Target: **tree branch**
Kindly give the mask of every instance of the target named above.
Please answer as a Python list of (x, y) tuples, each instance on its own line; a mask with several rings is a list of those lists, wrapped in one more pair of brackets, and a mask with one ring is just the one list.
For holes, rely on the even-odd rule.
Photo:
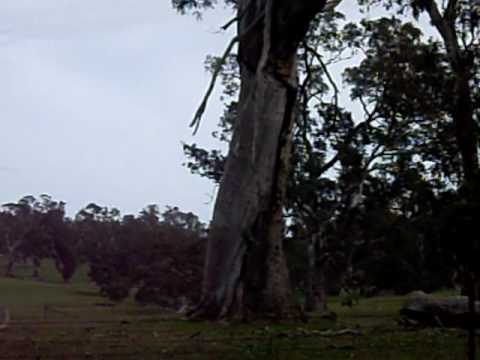
[(435, 1), (436, 0), (425, 0), (425, 9), (429, 15), (432, 23), (440, 34), (446, 47), (448, 55), (454, 67), (459, 63), (461, 57), (460, 55), (460, 51), (455, 30), (455, 20), (456, 4), (457, 0), (449, 0), (446, 11), (443, 17)]
[(189, 126), (194, 128), (193, 135), (197, 134), (200, 124), (201, 120), (205, 111), (209, 100), (214, 89), (219, 75), (222, 69), (223, 64), (225, 64), (227, 58), (230, 54), (234, 46), (245, 36), (262, 20), (265, 15), (264, 10), (249, 26), (243, 33), (236, 36), (231, 40), (221, 58), (219, 63), (216, 68), (213, 74), (209, 85), (200, 105), (195, 113), (194, 117), (192, 121)]
[(305, 43), (305, 48), (308, 52), (312, 53), (319, 63), (334, 91), (334, 103), (336, 107), (337, 110), (338, 108), (338, 97), (339, 91), (337, 86), (326, 65), (323, 61), (322, 57), (321, 56), (317, 51), (306, 44)]

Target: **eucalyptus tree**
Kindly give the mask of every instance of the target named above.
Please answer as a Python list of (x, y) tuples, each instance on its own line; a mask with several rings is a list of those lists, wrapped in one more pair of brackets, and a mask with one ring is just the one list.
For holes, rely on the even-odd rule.
[[(298, 87), (297, 78), (297, 52), (299, 44), (305, 37), (312, 20), (325, 6), (326, 1), (249, 0), (225, 1), (236, 8), (238, 55), (241, 83), (237, 118), (235, 122), (228, 156), (216, 201), (213, 218), (210, 228), (202, 299), (192, 316), (203, 318), (218, 318), (235, 312), (236, 305), (244, 305), (251, 313), (281, 317), (292, 316), (294, 306), (282, 244), (283, 219), (282, 215), (289, 165), (292, 131)], [(180, 10), (187, 11), (215, 5), (213, 1), (174, 0), (173, 5)], [(200, 110), (196, 120), (202, 115)]]
[[(430, 26), (437, 32), (440, 45), (447, 61), (443, 71), (438, 73), (439, 76), (450, 76), (450, 81), (446, 90), (449, 95), (449, 105), (448, 114), (453, 120), (456, 142), (461, 158), (462, 170), (461, 179), (463, 202), (468, 202), (476, 196), (479, 176), (479, 161), (478, 156), (479, 140), (478, 123), (480, 116), (480, 98), (479, 94), (480, 74), (480, 5), (478, 1), (472, 0), (450, 0), (446, 1), (428, 0), (360, 0), (364, 4), (381, 4), (389, 8), (395, 7), (401, 14), (410, 10), (416, 19), (421, 15), (426, 15), (430, 21)], [(455, 251), (459, 264), (464, 270), (469, 297), (469, 306), (472, 318), (475, 318), (475, 300), (478, 294), (476, 289), (478, 280), (478, 274), (475, 270), (480, 247), (477, 239), (473, 234), (458, 242)], [(469, 359), (475, 359), (475, 326), (472, 320), (469, 332)]]
[(1, 208), (2, 227), (1, 232), (2, 248), (7, 258), (6, 276), (14, 276), (13, 269), (16, 262), (25, 258), (22, 254), (18, 251), (24, 239), (26, 233), (30, 230), (34, 223), (33, 208), (33, 203), (37, 200), (32, 196), (25, 196), (16, 203), (11, 203), (3, 204)]
[(34, 277), (39, 277), (39, 267), (43, 258), (53, 258), (58, 271), (63, 275), (65, 281), (69, 281), (75, 270), (75, 259), (71, 247), (71, 227), (65, 219), (65, 203), (61, 201), (55, 201), (48, 195), (42, 194), (38, 199), (32, 196), (25, 196), (15, 203), (3, 204), (0, 217), (3, 221), (0, 231), (0, 236), (4, 241), (3, 248), (8, 257), (8, 262), (6, 272), (8, 276), (13, 276), (13, 266), (17, 260), (31, 260), (34, 265)]
[[(379, 198), (378, 182), (387, 187), (383, 192), (384, 214), (393, 211), (394, 203), (403, 203), (401, 192), (416, 193), (409, 183), (399, 186), (399, 178), (407, 179), (412, 171), (432, 181), (437, 192), (445, 190), (446, 181), (454, 183), (459, 176), (457, 149), (452, 132), (452, 121), (437, 122), (445, 117), (449, 107), (447, 88), (451, 76), (443, 76), (444, 58), (435, 42), (423, 40), (421, 31), (412, 24), (405, 24), (394, 17), (341, 25), (343, 19), (342, 14), (331, 12), (316, 19), (299, 51), (299, 93), (293, 133), (293, 153), (284, 213), (297, 240), (302, 239), (308, 252), (306, 278), (307, 309), (315, 310), (324, 307), (325, 291), (323, 268), (333, 249), (343, 248), (342, 254), (351, 259), (359, 243), (357, 234), (356, 247), (347, 233), (355, 211), (367, 197)], [(231, 55), (222, 65), (220, 74), (224, 88), (222, 98), (226, 103), (226, 110), (219, 123), (220, 130), (213, 134), (221, 141), (228, 141), (237, 113), (238, 69)], [(184, 146), (188, 160), (187, 165), (192, 172), (219, 182), (224, 170), (225, 160), (220, 150), (208, 151), (194, 144)], [(363, 55), (359, 64), (346, 69), (343, 82), (350, 88), (352, 100), (362, 104), (363, 114), (342, 109), (338, 104), (339, 88), (328, 71), (329, 65), (348, 55), (345, 49), (353, 49)], [(220, 58), (209, 58), (207, 67), (213, 72), (218, 65)], [(344, 230), (333, 235), (327, 236), (326, 231), (333, 224)]]
[[(292, 204), (297, 225), (303, 222), (306, 232), (311, 234), (309, 269), (315, 263), (324, 264), (328, 246), (322, 245), (324, 254), (317, 256), (314, 250), (318, 244), (325, 244), (325, 236), (319, 237), (329, 223), (338, 223), (343, 231), (337, 231), (334, 242), (336, 247), (343, 243), (344, 253), (351, 268), (352, 258), (362, 238), (358, 230), (351, 229), (347, 224), (353, 222), (352, 215), (358, 216), (358, 207), (370, 197), (379, 197), (371, 191), (374, 183), (382, 182), (390, 189), (382, 194), (386, 212), (391, 211), (388, 204), (399, 201), (400, 192), (397, 179), (414, 170), (426, 178), (436, 181), (437, 191), (441, 191), (446, 185), (444, 178), (454, 181), (458, 173), (455, 160), (456, 148), (453, 136), (448, 136), (452, 123), (447, 121), (439, 125), (437, 120), (444, 117), (448, 108), (444, 88), (450, 78), (442, 75), (443, 58), (434, 42), (423, 40), (421, 31), (412, 24), (404, 23), (394, 18), (382, 18), (371, 21), (364, 19), (359, 24), (349, 23), (340, 28), (336, 36), (337, 42), (361, 54), (359, 64), (346, 69), (344, 73), (344, 83), (350, 90), (351, 99), (361, 104), (363, 115), (358, 111), (351, 113), (317, 100), (321, 81), (310, 74), (315, 67), (322, 68), (321, 62), (316, 64), (308, 60), (310, 55), (316, 60), (339, 49), (332, 46), (330, 41), (314, 36), (309, 37), (305, 59), (306, 79), (312, 78), (314, 83), (305, 85), (305, 94), (299, 117), (304, 120), (298, 131), (304, 134), (295, 144), (292, 179), (293, 188), (288, 197)], [(321, 189), (326, 180), (322, 175), (336, 165), (337, 175), (329, 173), (330, 180), (336, 178), (337, 189), (323, 194)], [(357, 232), (355, 241), (349, 241), (349, 231)], [(307, 294), (324, 292), (317, 287), (309, 290)], [(361, 233), (368, 231), (369, 225), (364, 223)], [(328, 202), (336, 197), (336, 205), (332, 207)], [(321, 268), (309, 273), (321, 274)], [(311, 299), (310, 304), (319, 303)], [(314, 282), (310, 279), (309, 288)]]

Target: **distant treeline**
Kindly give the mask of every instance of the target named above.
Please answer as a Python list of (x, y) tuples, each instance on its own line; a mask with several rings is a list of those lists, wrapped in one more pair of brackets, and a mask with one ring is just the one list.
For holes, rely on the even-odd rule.
[[(156, 205), (148, 205), (137, 215), (121, 215), (120, 211), (92, 204), (79, 211), (73, 219), (65, 217), (65, 203), (53, 200), (49, 195), (41, 195), (38, 199), (28, 195), (15, 203), (3, 204), (0, 213), (0, 250), (7, 260), (5, 276), (15, 276), (15, 264), (28, 262), (33, 265), (33, 276), (40, 279), (39, 267), (44, 259), (53, 259), (60, 274), (68, 282), (80, 264), (88, 265), (90, 278), (97, 284), (102, 294), (118, 302), (132, 294), (140, 303), (155, 303), (167, 308), (176, 308), (199, 299), (202, 280), (202, 273), (208, 228), (192, 213), (183, 212), (176, 207), (168, 207), (162, 213)], [(468, 231), (468, 225), (461, 228), (454, 222), (463, 218), (449, 216), (462, 204), (454, 193), (437, 194), (425, 187), (421, 187), (402, 203), (398, 202), (398, 208), (386, 207), (384, 201), (373, 192), (364, 200), (361, 208), (345, 209), (327, 223), (317, 237), (314, 275), (310, 273), (309, 258), (312, 236), (301, 227), (287, 219), (284, 240), (294, 286), (303, 294), (315, 281), (318, 294), (337, 294), (341, 291), (369, 296), (385, 290), (402, 294), (418, 288), (429, 291), (454, 286), (454, 257), (450, 247), (456, 231)]]
[(73, 219), (65, 217), (65, 202), (53, 200), (49, 195), (41, 195), (38, 199), (32, 196), (26, 196), (15, 203), (3, 204), (0, 213), (0, 251), (7, 260), (5, 276), (15, 276), (15, 264), (28, 262), (33, 265), (33, 277), (41, 279), (40, 266), (43, 260), (53, 259), (58, 270), (66, 282), (70, 280), (79, 264), (89, 265), (89, 276), (99, 286), (101, 293), (113, 300), (123, 300), (134, 290), (135, 298), (141, 302), (154, 302), (166, 307), (175, 307), (179, 301), (196, 300), (199, 296), (205, 244), (206, 227), (195, 214), (180, 211), (177, 207), (168, 207), (161, 213), (157, 205), (148, 205), (137, 215), (121, 215), (119, 210), (106, 208), (92, 203), (79, 211)]

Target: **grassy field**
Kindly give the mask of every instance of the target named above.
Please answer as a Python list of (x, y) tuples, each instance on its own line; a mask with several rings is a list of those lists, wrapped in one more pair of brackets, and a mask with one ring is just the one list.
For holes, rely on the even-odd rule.
[[(383, 297), (361, 300), (360, 304), (351, 308), (342, 307), (336, 298), (328, 306), (339, 315), (336, 321), (313, 317), (309, 323), (259, 324), (223, 324), (185, 321), (174, 315), (163, 314), (154, 307), (141, 307), (130, 301), (114, 306), (106, 300), (98, 296), (98, 292), (88, 281), (85, 269), (81, 269), (71, 284), (64, 285), (50, 264), (42, 268), (43, 283), (28, 278), (28, 269), (17, 269), (24, 275), (23, 279), (0, 278), (0, 304), (7, 305), (11, 309), (12, 319), (10, 327), (0, 333), (0, 359), (176, 359), (363, 359), (367, 360), (408, 359), (465, 359), (465, 332), (456, 330), (408, 329), (397, 324), (398, 313), (403, 297)], [(329, 330), (336, 331), (346, 328), (359, 330), (360, 335), (331, 336)]]

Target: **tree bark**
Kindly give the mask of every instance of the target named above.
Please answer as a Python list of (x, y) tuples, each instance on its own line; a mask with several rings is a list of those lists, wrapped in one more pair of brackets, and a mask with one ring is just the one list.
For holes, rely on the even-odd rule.
[[(311, 20), (323, 7), (326, 1), (318, 0), (239, 0), (238, 7), (239, 60), (241, 75), (241, 87), (238, 112), (224, 173), (217, 198), (210, 230), (205, 268), (202, 299), (191, 315), (197, 318), (216, 319), (226, 316), (235, 316), (238, 301), (251, 314), (258, 316), (288, 317), (292, 314), (294, 306), (283, 248), (283, 223), (282, 214), (291, 148), (291, 141), (297, 89), (296, 55), (299, 42), (304, 38)], [(240, 286), (242, 296), (238, 296)]]
[(325, 276), (325, 261), (319, 261), (319, 256), (322, 251), (324, 251), (323, 241), (318, 237), (322, 235), (320, 231), (319, 233), (313, 234), (308, 245), (307, 253), (308, 261), (308, 266), (306, 282), (306, 289), (305, 310), (308, 312), (325, 312), (327, 309), (326, 277)]
[(469, 82), (473, 76), (471, 66), (469, 66), (467, 59), (462, 59), (461, 63), (453, 65), (455, 74), (454, 101), (452, 113), (456, 131), (456, 137), (462, 160), (462, 166), (464, 174), (464, 183), (468, 186), (475, 186), (479, 168), (478, 159), (477, 129), (474, 118), (474, 112), (472, 100), (472, 94)]
[(7, 245), (7, 260), (8, 258), (7, 265), (5, 271), (5, 276), (8, 277), (15, 277), (14, 272), (14, 267), (17, 260), (17, 255), (16, 251), (18, 246), (18, 242), (11, 245)]
[[(440, 34), (444, 43), (452, 70), (455, 76), (453, 95), (452, 115), (456, 132), (456, 141), (461, 155), (463, 172), (463, 184), (468, 193), (473, 190), (477, 185), (479, 171), (478, 146), (478, 130), (474, 118), (474, 112), (470, 82), (473, 76), (472, 71), (474, 62), (472, 53), (467, 49), (461, 49), (456, 27), (457, 15), (456, 9), (457, 5), (457, 0), (449, 0), (445, 14), (441, 14), (434, 0), (426, 0), (425, 4), (432, 23)], [(471, 258), (466, 260), (466, 290), (468, 294), (469, 307), (471, 322), (468, 329), (469, 333), (469, 348), (468, 359), (473, 360), (476, 356), (476, 345), (475, 340), (476, 324), (474, 320), (477, 316), (475, 307), (477, 290), (476, 286), (478, 274), (474, 273), (473, 268), (476, 261), (476, 251), (478, 246), (474, 245), (470, 252)]]
[(36, 258), (33, 258), (32, 262), (33, 268), (32, 274), (32, 278), (36, 280), (40, 280), (40, 271), (39, 271), (41, 264), (40, 260)]
[[(468, 193), (474, 192), (474, 188), (478, 186), (477, 182), (479, 169), (478, 158), (477, 129), (475, 124), (471, 90), (469, 82), (471, 78), (471, 67), (469, 67), (467, 59), (462, 58), (457, 62), (452, 64), (455, 75), (453, 118), (456, 131), (456, 139), (460, 152), (462, 160), (463, 176), (463, 185)], [(467, 259), (465, 289), (468, 296), (468, 304), (470, 316), (468, 343), (469, 352), (468, 357), (472, 360), (476, 358), (476, 345), (475, 341), (477, 324), (475, 320), (477, 316), (475, 304), (477, 299), (478, 286), (477, 285), (477, 275), (473, 270), (477, 261), (478, 247), (475, 242), (479, 240), (471, 239), (463, 239), (472, 244), (472, 248), (470, 252), (470, 259)]]
[(450, 0), (445, 14), (441, 14), (434, 0), (425, 1), (427, 11), (431, 21), (441, 36), (446, 49), (451, 68), (455, 76), (453, 92), (452, 116), (456, 129), (456, 139), (462, 159), (462, 166), (464, 173), (464, 183), (474, 182), (479, 170), (478, 155), (477, 127), (474, 118), (474, 111), (472, 99), (472, 91), (470, 82), (473, 77), (473, 73), (474, 55), (467, 49), (461, 49), (456, 27), (455, 0)]
[(6, 267), (5, 274), (6, 277), (15, 277), (14, 273), (13, 269), (14, 271), (15, 260), (13, 256), (11, 258), (10, 256)]

